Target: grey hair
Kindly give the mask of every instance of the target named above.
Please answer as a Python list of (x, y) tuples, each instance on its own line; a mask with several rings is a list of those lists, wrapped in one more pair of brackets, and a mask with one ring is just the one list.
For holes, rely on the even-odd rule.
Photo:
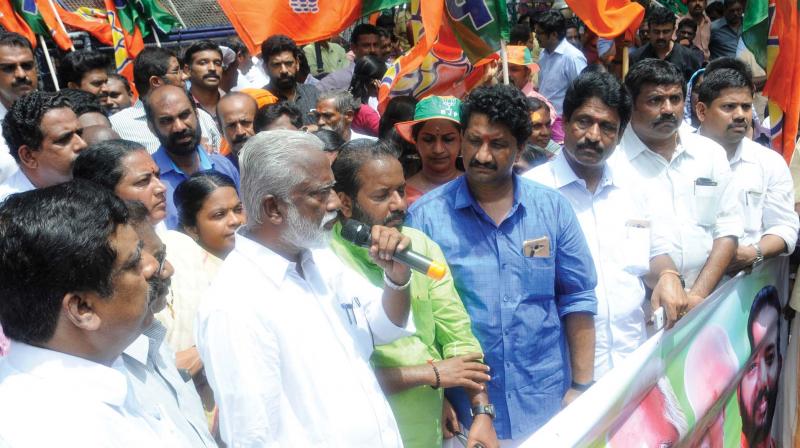
[(248, 215), (248, 227), (264, 224), (262, 203), (265, 196), (272, 195), (283, 200), (287, 200), (292, 190), (303, 181), (304, 177), (300, 164), (307, 150), (324, 151), (324, 145), (321, 140), (312, 134), (298, 131), (279, 130), (261, 132), (247, 140), (240, 153), (241, 187), (241, 198)]
[(319, 95), (318, 102), (332, 99), (334, 100), (334, 104), (339, 113), (343, 114), (350, 111), (356, 111), (360, 108), (361, 104), (356, 101), (352, 95), (352, 94), (347, 91), (328, 91)]

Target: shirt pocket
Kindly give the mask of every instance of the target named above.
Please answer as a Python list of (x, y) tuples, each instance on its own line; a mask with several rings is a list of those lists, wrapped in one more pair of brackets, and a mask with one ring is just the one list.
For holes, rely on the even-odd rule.
[(748, 189), (743, 192), (745, 201), (744, 202), (744, 208), (743, 212), (744, 216), (744, 229), (748, 232), (759, 232), (762, 227), (762, 223), (764, 196), (765, 196), (763, 192), (757, 189)]
[(550, 300), (554, 297), (555, 261), (555, 255), (548, 257), (524, 257), (523, 265), (525, 270), (522, 276), (522, 283), (521, 300)]
[(350, 330), (354, 335), (354, 339), (356, 351), (361, 355), (364, 360), (369, 359), (374, 349), (374, 340), (364, 307), (358, 297), (354, 297), (350, 303), (352, 306), (352, 311), (351, 316), (353, 320)]
[(649, 269), (650, 252), (651, 230), (649, 223), (642, 222), (638, 225), (630, 221), (624, 225), (623, 235), (624, 239), (620, 240), (617, 249), (618, 258), (617, 262), (620, 267), (631, 275), (639, 276), (645, 274)]
[(695, 222), (699, 225), (705, 227), (710, 227), (715, 225), (719, 208), (719, 195), (720, 187), (716, 183), (713, 185), (698, 185), (696, 182), (692, 184), (694, 214)]

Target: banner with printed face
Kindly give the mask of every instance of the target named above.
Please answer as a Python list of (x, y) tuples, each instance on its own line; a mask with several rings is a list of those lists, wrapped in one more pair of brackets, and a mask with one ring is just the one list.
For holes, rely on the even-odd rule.
[(698, 447), (767, 447), (784, 446), (782, 427), (784, 422), (791, 426), (795, 416), (782, 413), (784, 399), (793, 399), (796, 393), (796, 368), (785, 368), (789, 321), (784, 317), (783, 308), (788, 299), (788, 259), (781, 257), (768, 262), (748, 275), (741, 274), (727, 282), (670, 330), (658, 332), (641, 347), (525, 442), (522, 447), (637, 447), (656, 448), (677, 446)]

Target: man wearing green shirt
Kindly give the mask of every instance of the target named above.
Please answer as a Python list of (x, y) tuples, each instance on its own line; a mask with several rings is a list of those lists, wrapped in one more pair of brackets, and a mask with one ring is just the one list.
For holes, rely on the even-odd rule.
[[(303, 49), (311, 70), (311, 74), (319, 79), (332, 72), (345, 67), (351, 62), (346, 58), (346, 53), (343, 47), (327, 39), (306, 45)], [(318, 62), (317, 54), (321, 55), (321, 62)], [(317, 51), (317, 45), (319, 48), (319, 54)]]
[[(499, 446), (492, 423), (493, 416), (484, 384), (490, 379), (488, 367), (481, 363), (482, 350), (471, 330), (470, 320), (456, 290), (450, 272), (438, 282), (412, 270), (410, 297), (416, 334), (376, 348), (371, 359), (378, 379), (394, 412), (405, 448), (427, 448), (441, 446), (443, 437), (442, 422), (443, 397), (442, 389), (450, 387), (464, 387), (471, 396), (473, 406), (479, 408), (469, 432), (469, 448), (480, 442), (486, 448)], [(407, 227), (402, 227), (406, 212), (405, 185), (402, 168), (391, 148), (384, 142), (355, 140), (344, 145), (332, 168), (336, 182), (334, 187), (342, 203), (341, 214), (369, 225), (381, 225), (398, 228), (411, 239), (414, 251), (441, 263), (446, 263), (439, 246), (421, 232)], [(367, 249), (352, 244), (341, 238), (341, 223), (333, 228), (331, 248), (343, 262), (375, 284), (382, 284), (382, 271), (369, 257)], [(455, 418), (447, 418), (450, 429), (458, 430), (458, 423)], [(451, 431), (445, 430), (445, 435), (452, 436)]]

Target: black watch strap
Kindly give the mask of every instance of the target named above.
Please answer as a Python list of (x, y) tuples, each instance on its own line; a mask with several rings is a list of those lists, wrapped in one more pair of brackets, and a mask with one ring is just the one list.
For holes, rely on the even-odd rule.
[(489, 416), (493, 420), (495, 416), (494, 406), (491, 404), (487, 404), (483, 405), (472, 406), (471, 411), (472, 417), (474, 417), (481, 414), (485, 414)]
[(594, 381), (588, 382), (590, 383), (584, 384), (578, 383), (573, 380), (571, 384), (571, 388), (579, 391), (583, 392), (587, 390), (592, 386), (594, 385)]

